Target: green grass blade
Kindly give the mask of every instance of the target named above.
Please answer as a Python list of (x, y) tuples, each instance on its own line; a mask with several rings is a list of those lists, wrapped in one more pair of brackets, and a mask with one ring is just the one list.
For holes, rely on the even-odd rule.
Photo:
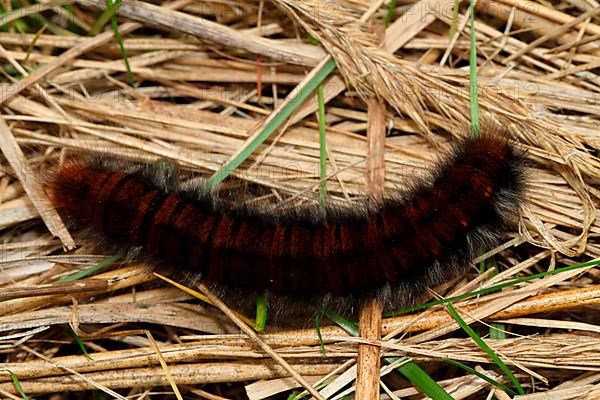
[(89, 36), (96, 36), (102, 29), (112, 18), (116, 13), (120, 6), (120, 2), (116, 2), (106, 7), (106, 8), (100, 16), (95, 22), (89, 32)]
[(309, 34), (306, 34), (306, 38), (311, 45), (318, 46), (320, 45), (320, 41), (313, 36)]
[[(488, 270), (492, 268), (496, 268), (497, 266), (494, 256), (492, 256), (488, 258), (481, 261), (480, 260), (479, 267), (479, 273), (481, 274)], [(484, 254), (484, 250), (483, 245), (480, 250), (480, 254)]]
[(391, 0), (389, 5), (388, 6), (387, 12), (384, 21), (384, 23), (386, 27), (390, 25), (392, 21), (393, 15), (397, 5), (397, 0)]
[(267, 316), (268, 304), (265, 296), (263, 295), (257, 297), (256, 304), (256, 314), (254, 326), (254, 330), (257, 332), (263, 332), (265, 328), (266, 324)]
[(292, 99), (284, 105), (274, 118), (270, 120), (262, 130), (260, 134), (247, 143), (245, 148), (235, 157), (219, 169), (207, 182), (207, 188), (211, 191), (249, 157), (260, 145), (282, 125), (285, 121), (336, 67), (335, 61), (331, 59), (321, 67), (315, 74), (309, 83), (301, 90), (296, 91)]
[[(505, 325), (501, 323), (491, 323), (489, 328), (490, 338), (493, 339), (506, 339), (505, 329)], [(480, 274), (492, 268), (496, 268), (495, 258), (493, 256), (489, 258), (481, 261), (479, 268)]]
[[(395, 369), (410, 381), (416, 387), (429, 396), (433, 400), (453, 400), (451, 396), (411, 359), (407, 357), (406, 361), (397, 366)], [(356, 337), (359, 337), (359, 330), (357, 325), (347, 320), (343, 317), (327, 309), (323, 312), (339, 326), (349, 334)], [(399, 358), (388, 357), (383, 360), (388, 364), (395, 362)]]
[(12, 381), (17, 391), (21, 396), (23, 400), (29, 400), (28, 396), (25, 393), (16, 374), (9, 370), (8, 371), (11, 376)]
[[(123, 39), (120, 33), (118, 25), (117, 17), (114, 12), (111, 17), (111, 23), (115, 38), (120, 50), (121, 56), (124, 62), (127, 71), (128, 81), (131, 86), (135, 86), (135, 83), (126, 52), (124, 45)], [(106, 0), (107, 9), (113, 5), (112, 0)], [(118, 9), (121, 5), (121, 0), (117, 0), (114, 4)]]
[(326, 201), (327, 191), (327, 183), (326, 179), (327, 175), (327, 161), (326, 138), (325, 108), (324, 92), (322, 82), (317, 87), (318, 111), (319, 136), (320, 144), (320, 175), (319, 198), (320, 203), (323, 207)]
[(75, 32), (79, 30), (79, 28), (75, 22), (74, 21), (75, 17), (73, 4), (66, 4), (62, 7), (66, 10), (68, 16), (68, 20), (67, 29), (71, 31)]
[(320, 324), (320, 320), (323, 313), (322, 311), (315, 315), (315, 327), (319, 341), (320, 349), (323, 356), (326, 356), (326, 352), (324, 343), (321, 332)]
[(473, 137), (478, 137), (480, 130), (480, 120), (479, 114), (478, 93), (477, 66), (476, 36), (475, 27), (475, 13), (474, 6), (475, 0), (470, 0), (470, 79), (470, 91), (471, 125), (471, 133)]
[(464, 364), (457, 361), (443, 358), (442, 361), (449, 364), (460, 368), (473, 375), (477, 376), (483, 380), (501, 389), (511, 396), (516, 396), (517, 394), (516, 392), (507, 386), (502, 383), (495, 380)]
[(500, 323), (491, 323), (489, 328), (490, 338), (492, 339), (501, 340), (506, 339), (506, 328), (504, 324)]
[(600, 260), (593, 260), (587, 262), (557, 269), (519, 278), (498, 284), (490, 287), (467, 293), (414, 306), (392, 311), (384, 314), (383, 317), (389, 317), (404, 314), (429, 308), (433, 306), (439, 305), (466, 299), (477, 296), (491, 293), (502, 289), (506, 287), (513, 286), (528, 281), (578, 269), (584, 268), (596, 265), (600, 265)]
[(85, 345), (81, 339), (77, 334), (72, 328), (69, 328), (71, 333), (73, 336), (76, 343), (80, 349), (83, 355), (89, 360), (93, 361), (92, 357), (89, 354)]
[(57, 281), (59, 282), (73, 282), (91, 275), (104, 268), (109, 266), (124, 256), (123, 252), (120, 252), (96, 264), (94, 264), (85, 269), (74, 274), (68, 276)]
[(449, 312), (459, 325), (473, 340), (494, 362), (503, 372), (515, 386), (516, 389), (519, 394), (524, 394), (525, 392), (512, 372), (507, 366), (489, 346), (485, 342), (462, 318), (450, 303), (446, 305)]
[[(396, 369), (416, 387), (419, 389), (433, 400), (453, 400), (453, 398), (432, 378), (411, 359), (409, 357), (405, 362), (400, 365)], [(385, 362), (389, 362), (387, 358)]]
[[(17, 31), (26, 33), (30, 31), (30, 29), (26, 22), (22, 19), (19, 19), (12, 21), (9, 23), (0, 25), (0, 31), (4, 32), (8, 32), (11, 27), (14, 27)], [(0, 20), (4, 20), (4, 17), (9, 13), (1, 13), (0, 16)]]
[(328, 309), (324, 309), (324, 314), (349, 334), (358, 338), (359, 334), (359, 330), (358, 326), (354, 323), (350, 321)]
[[(29, 15), (24, 18), (22, 17), (18, 19), (14, 20), (8, 23), (4, 23), (0, 25), (0, 31), (7, 32), (12, 28), (16, 29), (19, 32), (28, 33), (31, 29), (27, 23), (26, 18), (31, 18), (31, 15)], [(0, 7), (0, 21), (5, 21), (10, 18), (13, 14), (17, 12), (20, 7), (14, 8), (7, 12), (6, 9), (3, 5), (4, 3)]]
[(288, 396), (286, 400), (296, 400), (298, 399), (301, 392), (295, 391), (288, 395)]

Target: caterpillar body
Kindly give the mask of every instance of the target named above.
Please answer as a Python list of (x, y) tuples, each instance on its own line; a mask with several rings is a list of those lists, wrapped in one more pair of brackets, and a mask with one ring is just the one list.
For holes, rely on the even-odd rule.
[(59, 167), (48, 184), (50, 197), (57, 208), (112, 241), (142, 248), (143, 252), (165, 263), (176, 266), (217, 286), (275, 293), (293, 297), (316, 296), (357, 299), (376, 294), (387, 299), (400, 298), (396, 303), (407, 304), (429, 286), (457, 276), (483, 248), (496, 245), (502, 232), (511, 229), (522, 193), (524, 156), (501, 137), (487, 134), (475, 139), (464, 140), (432, 170), (431, 179), (418, 181), (410, 190), (394, 194), (375, 206), (366, 204), (360, 208), (343, 209), (329, 208), (319, 212), (298, 211), (276, 216), (258, 208), (229, 207), (209, 194), (196, 194), (167, 187), (141, 172), (128, 173), (93, 162), (79, 161), (68, 162)]

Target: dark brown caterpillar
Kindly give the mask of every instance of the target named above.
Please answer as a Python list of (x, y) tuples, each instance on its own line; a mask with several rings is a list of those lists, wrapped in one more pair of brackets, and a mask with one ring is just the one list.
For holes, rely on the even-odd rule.
[(366, 206), (361, 210), (331, 210), (309, 213), (301, 212), (280, 216), (274, 216), (257, 210), (227, 208), (207, 194), (193, 198), (184, 192), (163, 190), (141, 173), (130, 174), (83, 162), (69, 162), (58, 170), (50, 184), (51, 197), (56, 206), (110, 239), (133, 246), (141, 246), (147, 254), (201, 276), (209, 282), (229, 288), (265, 290), (292, 296), (317, 295), (358, 298), (363, 295), (398, 289), (405, 298), (414, 297), (427, 285), (433, 285), (458, 274), (483, 247), (498, 244), (498, 234), (510, 227), (511, 215), (516, 212), (522, 191), (523, 157), (503, 138), (485, 135), (477, 139), (469, 139), (460, 144), (433, 172), (432, 180), (419, 182), (410, 192), (399, 193), (376, 208)]

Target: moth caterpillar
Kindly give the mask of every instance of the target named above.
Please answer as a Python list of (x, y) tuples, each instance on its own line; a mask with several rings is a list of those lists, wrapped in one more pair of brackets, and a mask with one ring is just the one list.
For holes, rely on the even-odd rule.
[(92, 162), (80, 161), (68, 162), (59, 167), (48, 184), (51, 199), (57, 208), (112, 241), (142, 248), (145, 254), (196, 275), (218, 287), (270, 292), (292, 297), (322, 296), (329, 298), (357, 299), (377, 294), (387, 303), (408, 303), (426, 288), (463, 273), (470, 262), (482, 249), (498, 244), (500, 235), (511, 227), (522, 194), (524, 157), (503, 137), (487, 134), (476, 139), (467, 139), (458, 144), (432, 171), (431, 178), (418, 181), (408, 190), (392, 194), (379, 204), (347, 209), (327, 208), (323, 211), (300, 210), (281, 215), (273, 215), (258, 208), (229, 207), (209, 194), (194, 194), (164, 185), (141, 172), (128, 173)]

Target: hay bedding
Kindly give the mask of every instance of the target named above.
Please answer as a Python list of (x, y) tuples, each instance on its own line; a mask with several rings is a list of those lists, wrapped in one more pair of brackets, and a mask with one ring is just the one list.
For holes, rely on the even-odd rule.
[[(434, 162), (436, 155), (469, 130), (468, 25), (466, 4), (460, 7), (457, 28), (460, 33), (448, 47), (453, 1), (399, 2), (392, 24), (382, 33), (386, 6), (359, 1), (321, 2), (177, 2), (158, 4), (123, 1), (118, 20), (136, 86), (132, 87), (109, 24), (98, 36), (86, 36), (105, 6), (101, 0), (75, 1), (71, 12), (54, 4), (23, 4), (5, 18), (7, 31), (0, 34), (3, 68), (0, 185), (1, 285), (0, 320), (4, 369), (0, 376), (0, 390), (6, 398), (20, 398), (8, 369), (15, 375), (29, 398), (50, 398), (52, 393), (73, 391), (71, 398), (101, 396), (120, 398), (172, 398), (175, 385), (185, 398), (267, 398), (301, 386), (278, 359), (239, 331), (232, 319), (155, 277), (146, 265), (119, 261), (81, 280), (60, 280), (110, 257), (83, 246), (71, 251), (76, 241), (50, 207), (38, 183), (45, 170), (79, 151), (140, 161), (175, 160), (188, 176), (210, 175), (240, 149), (248, 137), (328, 53), (337, 61), (338, 70), (325, 84), (330, 202), (358, 201), (366, 196), (365, 171), (373, 169), (365, 133), (377, 117), (367, 105), (380, 101), (385, 130), (385, 189), (397, 189)], [(597, 210), (600, 170), (598, 124), (600, 115), (599, 6), (596, 1), (521, 1), (477, 2), (477, 44), (482, 122), (503, 126), (533, 161), (519, 229), (500, 247), (480, 256), (492, 267), (480, 273), (475, 267), (465, 277), (433, 289), (437, 295), (449, 296), (599, 257)], [(487, 340), (514, 372), (532, 400), (544, 393), (554, 399), (595, 398), (600, 389), (600, 348), (597, 309), (600, 299), (597, 270), (592, 266), (513, 286), (454, 304), (465, 320), (471, 321), (482, 336), (490, 333), (489, 323), (500, 322), (507, 339)], [(501, 382), (508, 383), (484, 352), (465, 336), (443, 307), (384, 319), (382, 346), (386, 355), (411, 356), (455, 398), (506, 398), (506, 394), (481, 379), (439, 361), (441, 357), (462, 361)], [(226, 190), (250, 183), (249, 197), (282, 208), (318, 201), (319, 145), (315, 99), (310, 99), (287, 124), (244, 162), (223, 185)], [(321, 354), (314, 328), (292, 330), (267, 324), (268, 334), (258, 337), (311, 385), (330, 374), (329, 392), (353, 384), (358, 342), (334, 325), (321, 328), (327, 356)], [(384, 397), (422, 396), (395, 372), (386, 375)], [(72, 332), (84, 339), (92, 361), (83, 356)], [(308, 34), (320, 41), (318, 46), (309, 44)]]

